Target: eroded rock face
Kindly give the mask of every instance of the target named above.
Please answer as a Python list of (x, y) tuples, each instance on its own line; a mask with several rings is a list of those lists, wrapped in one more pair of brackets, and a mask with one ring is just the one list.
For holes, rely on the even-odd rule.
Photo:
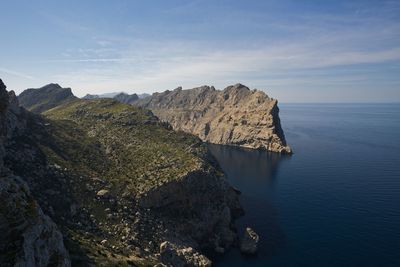
[(2, 234), (0, 245), (0, 258), (1, 266), (16, 266), (23, 267), (36, 266), (40, 267), (53, 266), (70, 266), (69, 256), (64, 246), (62, 235), (53, 221), (48, 216), (44, 215), (41, 209), (31, 194), (27, 184), (18, 177), (14, 176), (0, 177), (0, 199), (1, 203), (0, 212), (0, 231)]
[(0, 203), (0, 231), (1, 235), (0, 240), (0, 260), (1, 266), (18, 266), (22, 267), (35, 266), (70, 266), (70, 262), (68, 254), (64, 246), (63, 237), (52, 220), (44, 214), (42, 210), (32, 195), (28, 186), (21, 178), (14, 176), (10, 170), (4, 166), (3, 158), (6, 156), (4, 145), (7, 140), (17, 135), (22, 131), (26, 124), (25, 120), (20, 118), (22, 111), (18, 106), (18, 102), (14, 92), (7, 93), (5, 86), (0, 78)]
[(216, 176), (214, 173), (202, 170), (198, 170), (190, 173), (177, 181), (170, 182), (147, 192), (142, 196), (138, 196), (141, 207), (153, 209), (164, 222), (165, 229), (168, 229), (167, 235), (163, 233), (161, 238), (165, 240), (173, 240), (181, 247), (189, 247), (197, 253), (203, 250), (210, 250), (217, 251), (223, 249), (225, 250), (235, 243), (237, 236), (233, 223), (234, 219), (240, 216), (243, 212), (238, 199), (238, 195), (224, 178)]
[(247, 227), (245, 231), (244, 235), (241, 241), (240, 248), (241, 252), (245, 254), (253, 254), (257, 253), (259, 238), (258, 234), (252, 229), (249, 227)]
[(150, 109), (154, 114), (162, 120), (170, 123), (175, 130), (180, 130), (194, 134), (201, 138), (204, 141), (217, 144), (222, 144), (235, 145), (248, 148), (259, 149), (264, 149), (275, 152), (284, 153), (291, 153), (291, 149), (286, 143), (285, 137), (280, 123), (279, 114), (279, 110), (276, 99), (269, 98), (264, 92), (256, 90), (252, 90), (241, 84), (238, 84), (228, 87), (221, 91), (215, 89), (214, 87), (204, 86), (188, 90), (183, 90), (179, 88), (161, 93), (156, 93), (149, 97), (137, 101), (133, 104)]

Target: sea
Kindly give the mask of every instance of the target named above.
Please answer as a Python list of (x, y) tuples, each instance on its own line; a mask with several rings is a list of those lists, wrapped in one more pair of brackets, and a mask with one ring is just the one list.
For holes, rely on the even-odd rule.
[(383, 104), (352, 104), (280, 104), (280, 116), (287, 142), (292, 147), (294, 154), (290, 156), (267, 152), (220, 145), (209, 145), (209, 149), (221, 166), (231, 184), (241, 191), (240, 199), (246, 214), (235, 222), (241, 236), (246, 227), (252, 227), (260, 236), (258, 255), (250, 257), (243, 256), (237, 248), (231, 249), (224, 255), (215, 259), (215, 267), (254, 266), (400, 266), (400, 104), (395, 103)]

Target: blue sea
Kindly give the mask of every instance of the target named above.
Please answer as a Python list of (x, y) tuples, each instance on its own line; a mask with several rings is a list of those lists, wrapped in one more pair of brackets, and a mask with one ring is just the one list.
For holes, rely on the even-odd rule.
[(400, 104), (280, 104), (280, 117), (287, 141), (294, 151), (293, 156), (282, 156), (271, 153), (217, 145), (209, 145), (211, 152), (216, 157), (232, 185), (242, 192), (240, 199), (246, 214), (236, 222), (241, 235), (246, 226), (251, 226), (260, 236), (259, 251), (256, 257), (243, 257), (237, 249), (231, 249), (226, 255), (215, 260), (216, 266), (396, 266), (400, 266)]

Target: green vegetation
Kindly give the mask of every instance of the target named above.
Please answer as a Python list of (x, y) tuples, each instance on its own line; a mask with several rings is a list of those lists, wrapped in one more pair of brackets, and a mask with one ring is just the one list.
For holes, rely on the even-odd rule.
[[(205, 165), (203, 159), (207, 150), (197, 137), (181, 132), (177, 133), (162, 125), (149, 111), (128, 105), (109, 99), (96, 99), (94, 100), (76, 100), (47, 111), (43, 114), (53, 120), (48, 127), (52, 127), (53, 139), (42, 148), (51, 161), (63, 167), (74, 169), (88, 174), (100, 176), (113, 184), (115, 190), (125, 190), (138, 193), (146, 191), (153, 187), (180, 177)], [(53, 142), (57, 146), (51, 146)]]

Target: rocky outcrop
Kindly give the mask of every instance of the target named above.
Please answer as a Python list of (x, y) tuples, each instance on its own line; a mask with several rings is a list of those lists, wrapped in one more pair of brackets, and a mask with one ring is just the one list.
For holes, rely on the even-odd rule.
[(291, 153), (291, 149), (286, 143), (285, 137), (280, 123), (278, 103), (276, 99), (269, 98), (264, 92), (256, 90), (251, 90), (245, 86), (240, 84), (236, 84), (228, 87), (221, 91), (217, 90), (213, 87), (205, 86), (187, 90), (177, 89), (154, 94), (150, 97), (136, 101), (134, 105), (150, 109), (160, 119), (169, 123), (176, 130), (180, 130), (197, 135), (204, 141), (217, 144), (235, 145), (248, 148), (261, 149), (282, 153)]
[(22, 119), (24, 111), (19, 108), (17, 99), (14, 92), (7, 93), (5, 86), (0, 78), (0, 203), (0, 230), (1, 234), (0, 243), (0, 258), (1, 266), (18, 266), (22, 267), (37, 266), (70, 266), (69, 256), (64, 246), (62, 235), (55, 224), (49, 217), (45, 215), (35, 199), (32, 195), (28, 186), (21, 178), (13, 175), (10, 169), (4, 163), (3, 159), (6, 155), (5, 143), (19, 135), (23, 131), (26, 126), (26, 120)]
[(0, 177), (0, 199), (1, 203), (0, 210), (0, 231), (2, 234), (0, 245), (0, 258), (1, 266), (16, 266), (25, 267), (36, 266), (40, 267), (55, 266), (65, 267), (70, 266), (69, 256), (64, 246), (62, 235), (53, 221), (48, 216), (44, 215), (41, 209), (31, 194), (27, 185), (18, 177), (14, 176)]
[(18, 97), (19, 102), (21, 106), (32, 112), (37, 113), (41, 113), (52, 108), (67, 102), (77, 99), (72, 93), (71, 88), (62, 88), (60, 85), (52, 83), (37, 89), (27, 89), (22, 92)]
[(249, 227), (247, 227), (244, 234), (240, 244), (240, 249), (242, 253), (247, 254), (255, 254), (257, 251), (258, 247), (259, 237), (257, 233), (252, 229)]

